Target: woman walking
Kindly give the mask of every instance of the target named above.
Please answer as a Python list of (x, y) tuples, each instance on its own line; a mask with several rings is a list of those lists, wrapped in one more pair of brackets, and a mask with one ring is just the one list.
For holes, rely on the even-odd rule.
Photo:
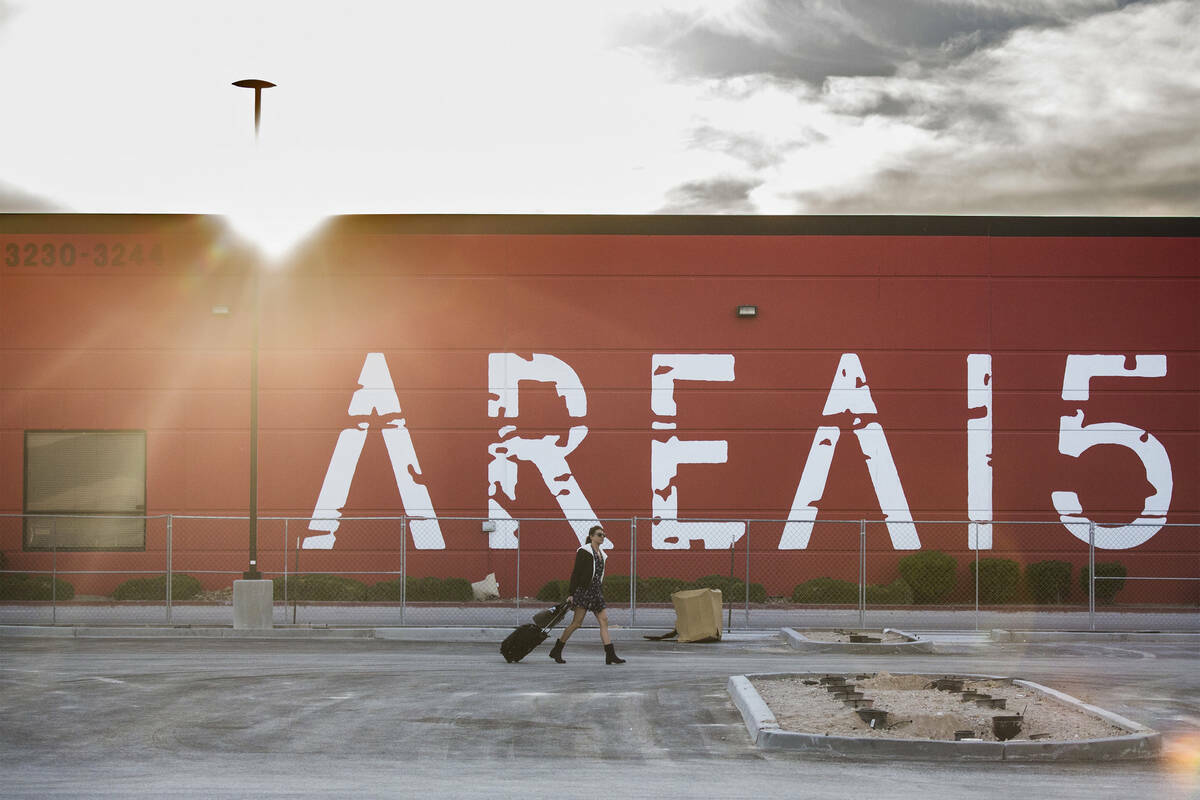
[(602, 582), (606, 557), (601, 548), (606, 535), (601, 525), (595, 525), (589, 531), (586, 543), (578, 549), (569, 585), (567, 601), (574, 605), (574, 616), (554, 645), (549, 656), (558, 663), (566, 663), (562, 656), (564, 645), (574, 631), (582, 626), (587, 611), (591, 611), (599, 622), (601, 639), (606, 653), (606, 664), (620, 664), (626, 661), (617, 656), (609, 635), (606, 606), (602, 593)]

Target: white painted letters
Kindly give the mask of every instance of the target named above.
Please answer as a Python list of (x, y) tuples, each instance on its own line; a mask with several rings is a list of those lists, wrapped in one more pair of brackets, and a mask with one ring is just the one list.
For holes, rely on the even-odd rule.
[[(1156, 437), (1139, 428), (1117, 422), (1083, 424), (1084, 410), (1076, 407), (1074, 415), (1060, 417), (1059, 452), (1076, 458), (1093, 446), (1108, 444), (1126, 447), (1136, 453), (1155, 492), (1146, 498), (1141, 515), (1129, 525), (1095, 526), (1095, 547), (1105, 549), (1127, 549), (1143, 544), (1160, 530), (1169, 510), (1173, 488), (1172, 470), (1168, 453)], [(1095, 377), (1164, 377), (1167, 370), (1166, 355), (1136, 355), (1134, 369), (1125, 368), (1126, 358), (1121, 355), (1072, 355), (1067, 356), (1062, 395), (1063, 400), (1087, 401), (1090, 394), (1090, 378)], [(1086, 543), (1089, 538), (1087, 530), (1092, 521), (1084, 515), (1078, 495), (1072, 491), (1054, 491), (1050, 497), (1066, 529)]]
[[(703, 540), (706, 549), (725, 549), (745, 534), (745, 524), (738, 522), (682, 522), (678, 520), (678, 491), (675, 482), (680, 464), (721, 464), (727, 462), (727, 440), (680, 440), (676, 435), (666, 439), (654, 439), (651, 444), (651, 470), (653, 523), (652, 528), (652, 546), (656, 549), (689, 549), (692, 540)], [(672, 430), (676, 428), (675, 417), (677, 410), (674, 394), (674, 383), (680, 380), (705, 381), (734, 381), (734, 356), (730, 354), (654, 354), (652, 358), (651, 383), (651, 410), (656, 416), (668, 418), (654, 421), (651, 428), (659, 430)]]
[[(511, 501), (516, 499), (518, 461), (527, 461), (536, 466), (544, 482), (570, 524), (580, 543), (584, 542), (588, 529), (598, 522), (591, 506), (570, 469), (566, 457), (577, 449), (587, 435), (587, 425), (575, 425), (568, 430), (566, 445), (560, 445), (561, 435), (530, 438), (516, 435), (516, 425), (506, 425), (498, 428), (498, 440), (487, 447), (491, 458), (487, 467), (488, 517), (497, 521), (496, 530), (489, 534), (489, 546), (493, 549), (513, 549), (517, 547), (516, 522), (500, 503), (500, 492)], [(513, 418), (519, 414), (519, 383), (525, 379), (552, 383), (571, 417), (584, 417), (587, 411), (586, 394), (577, 374), (566, 362), (547, 354), (534, 354), (530, 360), (513, 353), (490, 353), (488, 359), (489, 417)], [(612, 548), (612, 540), (606, 540), (603, 547)]]
[[(855, 415), (852, 426), (865, 460), (869, 475), (894, 548), (899, 550), (920, 549), (920, 543), (884, 430), (877, 421), (863, 422), (863, 417), (878, 414), (858, 356), (852, 353), (842, 354), (822, 415), (829, 417), (847, 413)], [(780, 550), (807, 548), (818, 512), (818, 503), (823, 495), (836, 446), (840, 436), (839, 426), (826, 426), (817, 428), (779, 545)]]
[(968, 537), (968, 549), (991, 549), (992, 545), (993, 483), (992, 466), (992, 371), (990, 354), (969, 354), (967, 358), (967, 404), (969, 415), (967, 422), (967, 479)]
[[(381, 429), (404, 510), (407, 515), (421, 519), (411, 519), (408, 525), (417, 549), (444, 549), (445, 545), (428, 489), (416, 479), (422, 474), (414, 447), (383, 353), (368, 353), (359, 378), (360, 388), (353, 393), (348, 410), (348, 416), (369, 416), (373, 412), (386, 419)], [(303, 549), (332, 549), (353, 477), (367, 437), (369, 423), (362, 422), (353, 428), (347, 428), (340, 432), (308, 529), (325, 533), (304, 538)]]

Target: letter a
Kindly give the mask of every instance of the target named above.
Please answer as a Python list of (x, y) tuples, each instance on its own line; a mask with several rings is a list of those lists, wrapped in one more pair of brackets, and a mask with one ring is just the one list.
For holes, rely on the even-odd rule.
[[(353, 393), (348, 410), (348, 416), (368, 416), (374, 411), (381, 417), (387, 417), (381, 429), (405, 514), (422, 518), (409, 521), (409, 526), (416, 549), (444, 549), (445, 545), (427, 487), (415, 480), (421, 472), (415, 451), (383, 353), (368, 353), (359, 378), (360, 388)], [(308, 529), (327, 533), (305, 538), (303, 549), (332, 549), (354, 474), (366, 440), (369, 424), (361, 421), (356, 427), (341, 430)]]
[[(848, 412), (854, 415), (853, 431), (858, 440), (879, 505), (883, 513), (894, 549), (902, 550), (919, 549), (920, 543), (894, 461), (882, 426), (876, 420), (863, 424), (862, 417), (878, 414), (858, 356), (852, 353), (842, 354), (823, 412), (826, 418)], [(778, 549), (803, 549), (807, 547), (818, 512), (817, 504), (823, 495), (836, 446), (840, 437), (840, 428), (836, 425), (824, 425), (817, 428), (796, 492)]]

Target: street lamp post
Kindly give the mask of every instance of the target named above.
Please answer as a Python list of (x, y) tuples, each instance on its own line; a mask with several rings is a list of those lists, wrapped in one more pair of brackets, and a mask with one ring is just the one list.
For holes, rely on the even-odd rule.
[(261, 114), (261, 93), (263, 89), (275, 87), (275, 84), (264, 80), (256, 79), (243, 79), (233, 83), (234, 86), (254, 89), (255, 107), (255, 127), (256, 141), (258, 136)]
[[(249, 565), (242, 578), (249, 580), (257, 580), (263, 578), (257, 566), (258, 476), (258, 372), (260, 316), (259, 301), (259, 278), (257, 268), (252, 267), (252, 321), (250, 399), (250, 444), (249, 529)], [(261, 116), (261, 94), (263, 89), (274, 87), (273, 83), (257, 79), (246, 79), (233, 82), (234, 86), (253, 89), (255, 101), (255, 135), (257, 143)]]

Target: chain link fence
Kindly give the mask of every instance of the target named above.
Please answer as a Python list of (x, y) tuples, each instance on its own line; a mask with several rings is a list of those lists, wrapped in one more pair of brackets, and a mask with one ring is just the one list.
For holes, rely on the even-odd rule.
[[(1103, 526), (1085, 522), (1036, 521), (748, 520), (662, 520), (637, 518), (600, 520), (607, 532), (604, 592), (613, 626), (668, 630), (674, 626), (673, 591), (705, 587), (722, 590), (727, 629), (820, 628), (1146, 630), (1200, 630), (1200, 525)], [(455, 626), (508, 627), (526, 622), (534, 611), (565, 598), (576, 547), (595, 520), (396, 517), (323, 519), (259, 517), (256, 524), (256, 568), (273, 583), (275, 625)], [(249, 565), (249, 518), (205, 516), (0, 515), (0, 624), (121, 624), (228, 625), (232, 622), (232, 587)], [(128, 547), (89, 549), (88, 530)]]
[(800, 627), (855, 627), (861, 624), (860, 593), (862, 521), (835, 520), (787, 521), (753, 520), (748, 523), (748, 561), (746, 597), (732, 599), (747, 606), (745, 627), (760, 628)]
[[(168, 621), (169, 606), (166, 601), (167, 576), (170, 569), (172, 539), (169, 516), (79, 515), (0, 515), (0, 623), (80, 624), (157, 623)], [(105, 550), (90, 547), (94, 534), (106, 542)]]

